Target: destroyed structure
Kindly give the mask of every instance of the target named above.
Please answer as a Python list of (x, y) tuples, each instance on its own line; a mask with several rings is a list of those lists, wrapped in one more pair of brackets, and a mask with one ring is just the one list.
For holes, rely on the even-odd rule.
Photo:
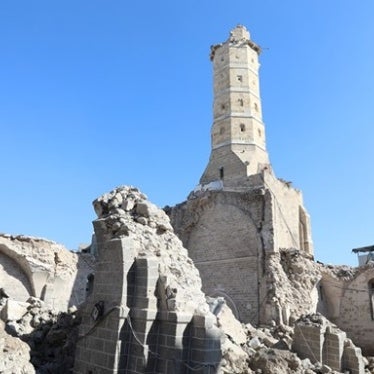
[(98, 217), (93, 223), (95, 234), (92, 247), (78, 253), (73, 253), (51, 241), (23, 236), (0, 235), (0, 373), (75, 373), (79, 374), (124, 373), (208, 374), (219, 373), (374, 373), (374, 357), (374, 349), (374, 263), (368, 259), (359, 268), (325, 265), (314, 261), (310, 222), (300, 192), (274, 174), (267, 154), (258, 77), (260, 47), (252, 41), (245, 27), (237, 25), (226, 42), (212, 47), (211, 54), (214, 70), (214, 101), (211, 156), (199, 184), (184, 203), (161, 210), (147, 200), (146, 196), (134, 187), (119, 187), (95, 200), (94, 208)]

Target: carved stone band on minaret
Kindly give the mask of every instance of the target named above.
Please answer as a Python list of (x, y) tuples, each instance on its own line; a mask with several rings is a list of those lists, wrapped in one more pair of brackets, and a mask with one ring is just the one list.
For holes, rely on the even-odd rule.
[(213, 63), (214, 89), (213, 118), (213, 125), (211, 131), (211, 153), (208, 165), (200, 181), (201, 184), (208, 184), (220, 180), (222, 185), (228, 187), (239, 184), (251, 175), (257, 174), (269, 166), (269, 158), (266, 150), (265, 133), (265, 128), (262, 118), (261, 99), (260, 95), (258, 70), (260, 65), (258, 59), (261, 49), (257, 44), (250, 40), (250, 34), (244, 26), (239, 25), (230, 32), (230, 36), (226, 42), (212, 46), (210, 58)]

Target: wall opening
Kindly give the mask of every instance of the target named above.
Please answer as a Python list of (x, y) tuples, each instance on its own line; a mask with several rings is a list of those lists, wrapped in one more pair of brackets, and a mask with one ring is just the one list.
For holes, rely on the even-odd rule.
[(240, 124), (240, 128), (241, 132), (245, 132), (245, 125), (244, 124)]
[(371, 316), (371, 318), (374, 322), (374, 279), (371, 279), (368, 283), (369, 295), (370, 310)]
[(86, 298), (90, 296), (92, 293), (94, 285), (94, 273), (93, 275), (92, 273), (87, 276), (86, 291)]
[(223, 179), (224, 177), (224, 168), (222, 167), (220, 167), (219, 170), (220, 179)]

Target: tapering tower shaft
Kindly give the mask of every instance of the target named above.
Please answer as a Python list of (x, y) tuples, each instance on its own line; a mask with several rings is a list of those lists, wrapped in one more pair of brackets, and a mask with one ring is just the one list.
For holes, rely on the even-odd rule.
[(233, 186), (243, 181), (247, 176), (258, 173), (269, 164), (265, 141), (265, 129), (262, 117), (261, 102), (259, 84), (259, 65), (258, 56), (261, 49), (250, 38), (249, 33), (244, 26), (238, 26), (231, 31), (229, 39), (221, 44), (212, 46), (211, 59), (213, 63), (214, 83), (213, 124), (211, 134), (212, 149), (209, 163), (200, 181), (202, 185), (218, 180), (222, 180), (224, 186)]

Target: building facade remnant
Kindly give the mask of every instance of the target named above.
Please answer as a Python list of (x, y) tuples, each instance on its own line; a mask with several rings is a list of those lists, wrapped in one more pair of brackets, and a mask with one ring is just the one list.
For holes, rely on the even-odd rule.
[(165, 213), (146, 200), (145, 196), (133, 187), (121, 187), (97, 199), (94, 204), (98, 217), (94, 224), (98, 253), (98, 261), (92, 293), (88, 300), (83, 312), (83, 318), (76, 354), (74, 372), (79, 373), (163, 373), (168, 374), (197, 372), (203, 374), (215, 373), (221, 361), (221, 340), (224, 340), (224, 334), (215, 324), (216, 317), (212, 314), (201, 290), (201, 282), (197, 270), (188, 256), (180, 241), (174, 234), (168, 218)]
[(94, 258), (91, 254), (76, 253), (69, 251), (60, 244), (44, 239), (20, 235), (16, 236), (0, 234), (0, 287), (14, 300), (25, 301), (31, 296), (40, 298), (53, 308), (65, 312), (70, 305), (79, 305), (85, 301), (86, 293), (87, 278), (94, 272)]

